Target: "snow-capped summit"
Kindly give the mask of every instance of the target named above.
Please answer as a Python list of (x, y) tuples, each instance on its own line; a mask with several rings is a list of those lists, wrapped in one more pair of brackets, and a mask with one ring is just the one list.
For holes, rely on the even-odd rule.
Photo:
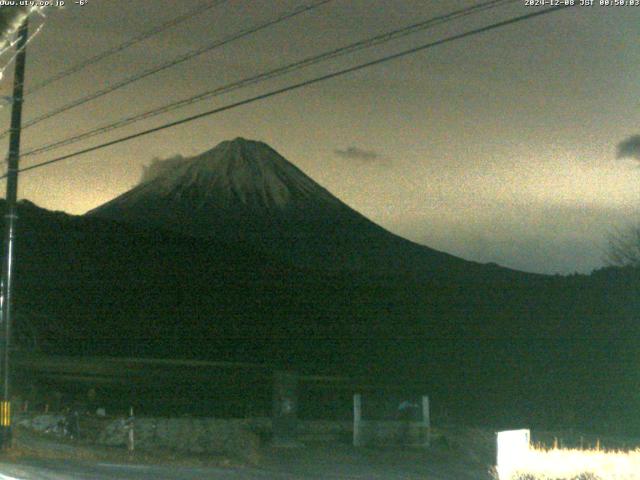
[[(171, 159), (158, 169), (159, 173), (143, 182), (144, 195), (156, 194), (165, 197), (172, 197), (175, 201), (197, 191), (199, 205), (203, 206), (210, 202), (214, 208), (227, 207), (236, 208), (240, 206), (262, 210), (284, 209), (290, 206), (308, 201), (336, 204), (337, 200), (297, 168), (264, 143), (237, 138), (231, 141), (224, 141), (213, 149), (191, 159)], [(133, 195), (129, 195), (126, 202), (130, 203)]]

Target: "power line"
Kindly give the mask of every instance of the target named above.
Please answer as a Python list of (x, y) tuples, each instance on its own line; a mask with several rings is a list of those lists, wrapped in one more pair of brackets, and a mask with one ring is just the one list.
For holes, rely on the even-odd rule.
[[(393, 60), (450, 42), (482, 33), (568, 8), (571, 5), (560, 5), (562, 6), (548, 8), (495, 23), (489, 25), (415, 47), (371, 61), (337, 71), (281, 88), (221, 107), (175, 121), (140, 132), (123, 137), (30, 166), (18, 170), (22, 172), (32, 170), (56, 163), (87, 153), (95, 151), (157, 132), (229, 110), (311, 85)], [(4, 174), (1, 178), (7, 177)]]
[[(22, 128), (26, 129), (48, 119), (120, 89), (135, 82), (189, 60), (195, 57), (262, 30), (296, 16), (326, 4), (333, 0), (318, 0), (308, 5), (304, 5), (296, 8), (271, 20), (267, 21), (204, 46), (181, 55), (174, 59), (146, 70), (136, 75), (115, 83), (105, 88), (73, 101), (58, 108), (48, 112), (25, 123)], [(6, 136), (10, 131), (5, 131), (0, 136), (1, 139)]]
[(26, 90), (25, 96), (32, 94), (51, 84), (80, 71), (87, 67), (99, 62), (108, 57), (118, 53), (132, 46), (203, 13), (228, 1), (229, 0), (216, 0), (201, 4), (181, 15), (170, 20), (126, 41), (119, 45), (104, 51), (52, 76)]
[(492, 0), (425, 20), (405, 27), (388, 32), (310, 57), (269, 71), (209, 90), (199, 94), (164, 106), (121, 119), (115, 122), (51, 143), (39, 146), (24, 153), (23, 157), (41, 154), (56, 149), (114, 130), (199, 102), (296, 71), (318, 63), (394, 40), (420, 31), (509, 3), (514, 3), (520, 0)]

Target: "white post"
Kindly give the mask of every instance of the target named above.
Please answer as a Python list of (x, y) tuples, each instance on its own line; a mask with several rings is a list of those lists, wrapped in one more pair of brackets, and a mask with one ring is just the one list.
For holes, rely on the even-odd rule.
[(361, 433), (361, 414), (362, 416), (361, 407), (361, 394), (354, 394), (353, 400), (354, 404), (353, 409), (354, 407), (353, 440), (353, 446), (357, 447), (361, 446), (362, 442)]
[(430, 446), (430, 434), (431, 430), (430, 417), (430, 406), (429, 397), (425, 395), (422, 398), (422, 407), (423, 427), (426, 431), (425, 446)]
[(525, 429), (516, 430), (497, 432), (497, 460), (496, 468), (500, 480), (511, 479), (513, 473), (517, 471), (519, 465), (528, 454), (530, 445), (530, 430)]
[(133, 453), (135, 449), (134, 426), (134, 412), (133, 407), (130, 407), (130, 415), (128, 421), (128, 450), (129, 454)]

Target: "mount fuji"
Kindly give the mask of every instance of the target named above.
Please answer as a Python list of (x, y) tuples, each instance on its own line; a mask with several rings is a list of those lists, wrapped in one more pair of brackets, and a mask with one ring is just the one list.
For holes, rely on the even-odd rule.
[(355, 270), (425, 276), (461, 274), (469, 274), (471, 270), (516, 273), (505, 269), (477, 264), (411, 242), (387, 231), (340, 201), (265, 143), (237, 138), (220, 144), (212, 149), (192, 158), (167, 160), (157, 173), (126, 193), (91, 211), (87, 215), (145, 227), (165, 229), (189, 236), (257, 246), (265, 252), (298, 267), (328, 270)]

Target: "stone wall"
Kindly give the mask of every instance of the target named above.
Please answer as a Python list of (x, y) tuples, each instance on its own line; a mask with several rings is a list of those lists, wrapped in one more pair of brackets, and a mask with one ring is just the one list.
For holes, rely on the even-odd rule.
[[(183, 417), (185, 418), (136, 418), (134, 424), (134, 432), (135, 448), (142, 450), (153, 450), (164, 449), (193, 454), (209, 453), (249, 458), (257, 454), (261, 443), (261, 436), (270, 429), (269, 419), (231, 419), (197, 418)], [(105, 425), (95, 443), (107, 446), (126, 446), (128, 441), (128, 434), (129, 428), (125, 419), (114, 419)]]
[[(218, 454), (250, 459), (256, 455), (261, 445), (268, 444), (272, 435), (272, 423), (271, 418), (228, 419), (193, 417), (163, 418), (138, 417), (133, 421), (135, 446), (136, 450), (170, 450), (193, 454)], [(426, 429), (418, 422), (376, 421), (364, 421), (360, 433), (363, 446), (423, 445), (426, 439)], [(80, 439), (92, 444), (115, 447), (126, 447), (128, 443), (129, 424), (125, 418), (80, 416)], [(300, 420), (297, 428), (298, 438), (301, 443), (331, 443), (351, 444), (353, 439), (353, 423), (348, 421)], [(61, 427), (65, 420), (65, 415), (47, 414), (22, 414), (14, 420), (15, 424), (38, 432), (61, 436), (69, 434)]]

